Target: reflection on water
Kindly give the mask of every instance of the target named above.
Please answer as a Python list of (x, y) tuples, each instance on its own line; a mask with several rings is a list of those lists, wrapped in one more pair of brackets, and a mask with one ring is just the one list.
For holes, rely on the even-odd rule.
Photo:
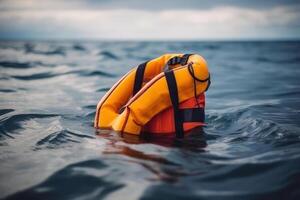
[[(20, 42), (0, 42), (0, 198), (15, 199), (192, 199), (299, 199), (300, 167), (300, 71), (299, 42), (124, 42)], [(212, 85), (207, 94), (206, 127), (195, 129), (183, 139), (176, 139), (173, 135), (163, 136), (144, 135), (140, 137), (129, 135), (123, 135), (110, 131), (93, 129), (93, 121), (97, 102), (121, 76), (134, 66), (146, 60), (157, 57), (161, 54), (174, 52), (199, 53), (207, 59), (212, 76)]]
[(98, 137), (107, 139), (108, 140), (113, 144), (114, 144), (119, 141), (123, 141), (129, 144), (143, 144), (150, 143), (167, 147), (181, 148), (185, 150), (190, 150), (195, 151), (203, 149), (207, 145), (205, 139), (205, 134), (202, 127), (197, 127), (186, 133), (185, 138), (183, 139), (176, 138), (174, 134), (155, 134), (155, 135), (147, 133), (143, 133), (140, 136), (129, 134), (124, 133), (120, 134), (120, 133), (108, 130), (97, 130), (97, 132), (96, 133)]
[[(191, 173), (185, 172), (180, 169), (180, 164), (170, 161), (166, 156), (162, 156), (155, 154), (150, 154), (144, 151), (140, 151), (130, 147), (128, 144), (153, 144), (169, 148), (179, 148), (184, 151), (201, 152), (206, 145), (205, 136), (202, 128), (199, 127), (194, 129), (187, 134), (184, 139), (178, 139), (173, 135), (166, 134), (161, 136), (159, 135), (153, 135), (147, 134), (140, 136), (125, 134), (121, 135), (115, 132), (102, 130), (98, 130), (98, 137), (107, 139), (109, 142), (106, 143), (105, 150), (101, 153), (106, 154), (119, 154), (119, 155), (135, 159), (137, 163), (138, 163), (157, 176), (156, 179), (160, 180), (165, 181), (175, 182), (179, 177), (183, 176), (192, 175)], [(158, 164), (178, 168), (179, 170), (174, 171), (174, 170), (161, 171), (161, 169), (157, 169), (157, 166), (149, 165), (147, 161)], [(123, 143), (119, 143), (122, 141)]]

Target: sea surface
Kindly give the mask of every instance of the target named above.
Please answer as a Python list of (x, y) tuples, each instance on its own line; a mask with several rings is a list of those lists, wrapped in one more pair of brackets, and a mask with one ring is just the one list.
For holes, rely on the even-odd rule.
[[(158, 199), (300, 199), (300, 41), (234, 42), (130, 42), (68, 41), (1, 41), (0, 46), (0, 199), (109, 199), (113, 200)], [(93, 121), (97, 104), (100, 99), (119, 78), (132, 68), (145, 61), (159, 56), (165, 53), (198, 53), (207, 60), (212, 78), (212, 84), (206, 95), (206, 127), (183, 139), (165, 138), (156, 139), (121, 136), (111, 131), (98, 131), (93, 128)]]

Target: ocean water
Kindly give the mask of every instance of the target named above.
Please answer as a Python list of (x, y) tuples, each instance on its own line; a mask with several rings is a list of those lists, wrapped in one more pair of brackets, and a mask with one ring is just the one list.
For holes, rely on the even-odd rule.
[[(300, 199), (300, 42), (126, 42), (42, 41), (1, 41), (0, 46), (0, 199), (130, 199), (273, 199)], [(122, 137), (112, 131), (97, 131), (92, 127), (97, 102), (121, 76), (133, 67), (146, 60), (157, 57), (163, 53), (199, 53), (207, 60), (212, 78), (212, 84), (206, 96), (206, 127), (181, 140), (169, 138), (146, 139), (127, 136)]]

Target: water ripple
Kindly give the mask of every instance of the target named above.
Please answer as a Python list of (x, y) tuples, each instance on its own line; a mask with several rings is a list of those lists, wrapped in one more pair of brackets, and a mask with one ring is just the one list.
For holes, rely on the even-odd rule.
[(3, 61), (1, 62), (0, 63), (0, 67), (7, 68), (13, 68), (20, 69), (29, 68), (39, 65), (44, 65), (40, 62), (15, 62)]
[(105, 59), (119, 60), (118, 56), (117, 56), (113, 53), (109, 51), (102, 51), (98, 53), (98, 55), (103, 57)]
[(116, 75), (98, 70), (93, 71), (79, 70), (74, 70), (65, 72), (58, 73), (54, 73), (50, 71), (49, 72), (45, 72), (33, 74), (25, 75), (11, 75), (12, 78), (20, 80), (31, 80), (46, 79), (59, 76), (67, 75), (72, 74), (76, 74), (80, 76), (84, 76), (91, 77), (89, 76), (110, 77), (116, 77)]
[[(42, 183), (38, 185), (21, 192), (15, 194), (11, 196), (7, 197), (7, 199), (44, 199), (51, 198), (72, 199), (76, 199), (80, 198), (87, 199), (101, 199), (105, 197), (109, 194), (117, 190), (119, 190), (125, 185), (107, 180), (107, 173), (101, 175), (101, 171), (106, 170), (108, 166), (99, 160), (89, 160), (69, 165), (60, 170), (55, 173)], [(96, 175), (87, 173), (93, 169), (100, 172)], [(62, 184), (65, 187), (61, 187)], [(91, 187), (92, 184), (95, 187)], [(59, 196), (56, 194), (60, 194)]]
[[(53, 114), (15, 114), (9, 116), (1, 117), (0, 122), (0, 129), (1, 133), (0, 135), (0, 139), (4, 139), (3, 136), (8, 136), (6, 137), (14, 138), (12, 134), (16, 134), (18, 129), (20, 129), (22, 128), (21, 123), (28, 120), (36, 118), (44, 118), (55, 117), (59, 115)], [(12, 111), (13, 110), (9, 111), (12, 112)]]
[(86, 50), (83, 46), (76, 44), (78, 45), (73, 45), (73, 49), (77, 51), (86, 51)]
[(95, 71), (88, 72), (84, 71), (86, 72), (81, 73), (81, 75), (86, 76), (97, 76), (112, 77), (117, 77), (117, 75), (110, 73), (98, 70), (93, 70)]
[(23, 47), (25, 47), (25, 51), (27, 54), (30, 53), (35, 54), (39, 54), (48, 56), (55, 55), (59, 55), (64, 56), (65, 54), (65, 50), (62, 48), (60, 48), (58, 47), (52, 50), (51, 49), (45, 50), (37, 50), (33, 44), (28, 44), (28, 43)]
[[(1, 92), (0, 107), (0, 198), (15, 199), (199, 199), (299, 199), (300, 169), (300, 115), (299, 56), (300, 42), (122, 42), (77, 42), (1, 41), (0, 46)], [(202, 54), (207, 60), (212, 78), (212, 84), (206, 95), (206, 127), (193, 129), (184, 139), (176, 139), (174, 135), (157, 136), (144, 134), (140, 137), (106, 130), (94, 130), (93, 125), (97, 102), (108, 91), (115, 81), (137, 64), (156, 57), (167, 52), (193, 52)]]
[(94, 137), (87, 135), (85, 135), (80, 133), (76, 133), (72, 131), (63, 129), (65, 130), (63, 130), (57, 131), (53, 133), (50, 134), (44, 138), (43, 138), (36, 143), (35, 148), (36, 150), (46, 148), (54, 149), (58, 148), (61, 144), (67, 144), (71, 145), (71, 143), (80, 143), (81, 139), (84, 138), (88, 138), (92, 139)]

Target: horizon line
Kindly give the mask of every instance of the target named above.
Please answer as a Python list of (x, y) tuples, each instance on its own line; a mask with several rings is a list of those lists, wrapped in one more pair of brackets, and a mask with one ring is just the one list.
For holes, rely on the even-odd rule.
[(180, 38), (176, 39), (150, 39), (146, 38), (142, 39), (122, 39), (112, 38), (108, 39), (102, 38), (0, 38), (0, 41), (34, 41), (49, 42), (53, 42), (58, 41), (56, 42), (67, 41), (71, 41), (92, 42), (112, 42), (110, 41), (117, 42), (253, 42), (268, 41), (272, 42), (273, 41), (300, 41), (300, 37), (293, 37), (289, 38), (218, 38), (212, 39), (214, 38), (208, 39), (201, 38), (197, 39), (198, 38), (192, 39), (184, 39)]

